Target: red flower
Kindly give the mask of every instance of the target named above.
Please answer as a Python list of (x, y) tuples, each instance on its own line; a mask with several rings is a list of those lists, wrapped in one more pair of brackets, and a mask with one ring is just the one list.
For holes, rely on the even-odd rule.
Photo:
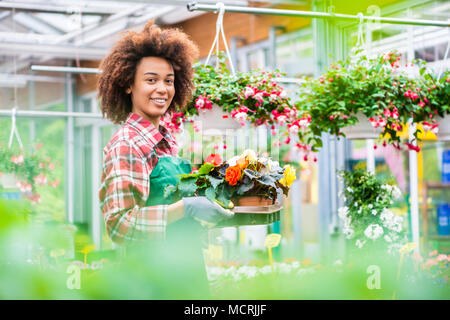
[(237, 165), (227, 168), (225, 174), (225, 180), (232, 186), (236, 185), (241, 176), (241, 169), (238, 163)]
[(205, 163), (209, 163), (218, 166), (216, 165), (220, 165), (222, 163), (222, 159), (221, 159), (220, 155), (216, 154), (211, 154), (206, 158)]

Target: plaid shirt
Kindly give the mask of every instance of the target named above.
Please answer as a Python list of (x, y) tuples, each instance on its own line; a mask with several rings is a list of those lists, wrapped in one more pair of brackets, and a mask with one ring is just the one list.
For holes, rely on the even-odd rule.
[(106, 225), (106, 229), (111, 239), (117, 244), (126, 244), (132, 241), (144, 241), (148, 239), (164, 239), (167, 222), (167, 205), (160, 205), (145, 207), (146, 201), (150, 193), (150, 174), (158, 162), (157, 155), (167, 155), (176, 156), (178, 152), (177, 144), (165, 127), (160, 125), (158, 131), (153, 124), (134, 113), (130, 113), (125, 123), (114, 135), (104, 149), (103, 156), (103, 169), (99, 193), (101, 208)]

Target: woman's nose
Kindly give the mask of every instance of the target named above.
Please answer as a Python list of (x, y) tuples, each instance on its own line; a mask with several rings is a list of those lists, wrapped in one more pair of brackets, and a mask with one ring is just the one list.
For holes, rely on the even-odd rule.
[(167, 92), (167, 87), (164, 82), (161, 81), (157, 83), (157, 88), (155, 89), (159, 92)]

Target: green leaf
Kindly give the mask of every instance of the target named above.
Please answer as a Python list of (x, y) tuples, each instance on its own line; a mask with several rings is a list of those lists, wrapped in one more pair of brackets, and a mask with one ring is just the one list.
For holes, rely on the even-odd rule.
[(242, 195), (246, 193), (248, 191), (254, 187), (254, 181), (251, 181), (251, 182), (247, 184), (243, 184), (238, 188), (237, 193), (238, 195)]
[(215, 166), (215, 165), (209, 163), (205, 163), (199, 168), (198, 173), (198, 174), (203, 175), (205, 175), (209, 173)]
[(173, 185), (167, 185), (164, 190), (164, 198), (167, 198), (171, 196), (176, 191), (177, 187)]
[(178, 185), (178, 189), (180, 192), (182, 196), (193, 196), (197, 190), (196, 179), (197, 178), (191, 178), (189, 179), (185, 179), (180, 181)]
[(215, 190), (223, 181), (223, 179), (216, 178), (211, 176), (207, 176), (207, 178), (211, 184), (211, 185)]
[(210, 187), (205, 190), (205, 195), (212, 203), (216, 198), (215, 190), (211, 187)]

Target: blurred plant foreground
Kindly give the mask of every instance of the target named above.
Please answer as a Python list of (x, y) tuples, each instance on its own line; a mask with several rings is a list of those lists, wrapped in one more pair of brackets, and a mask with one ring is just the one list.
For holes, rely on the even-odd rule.
[(433, 253), (423, 258), (409, 249), (396, 256), (387, 254), (379, 248), (371, 248), (365, 251), (350, 252), (344, 257), (328, 265), (316, 264), (309, 260), (298, 261), (294, 259), (272, 262), (259, 260), (245, 265), (205, 259), (208, 285), (202, 286), (206, 281), (204, 273), (196, 273), (198, 262), (191, 259), (187, 247), (168, 248), (163, 245), (138, 246), (126, 251), (116, 250), (112, 253), (94, 253), (88, 244), (71, 257), (69, 253), (73, 244), (72, 229), (66, 224), (39, 225), (31, 221), (27, 204), (0, 199), (0, 299), (225, 299), (414, 299), (448, 299), (450, 295), (448, 283), (448, 256)]

